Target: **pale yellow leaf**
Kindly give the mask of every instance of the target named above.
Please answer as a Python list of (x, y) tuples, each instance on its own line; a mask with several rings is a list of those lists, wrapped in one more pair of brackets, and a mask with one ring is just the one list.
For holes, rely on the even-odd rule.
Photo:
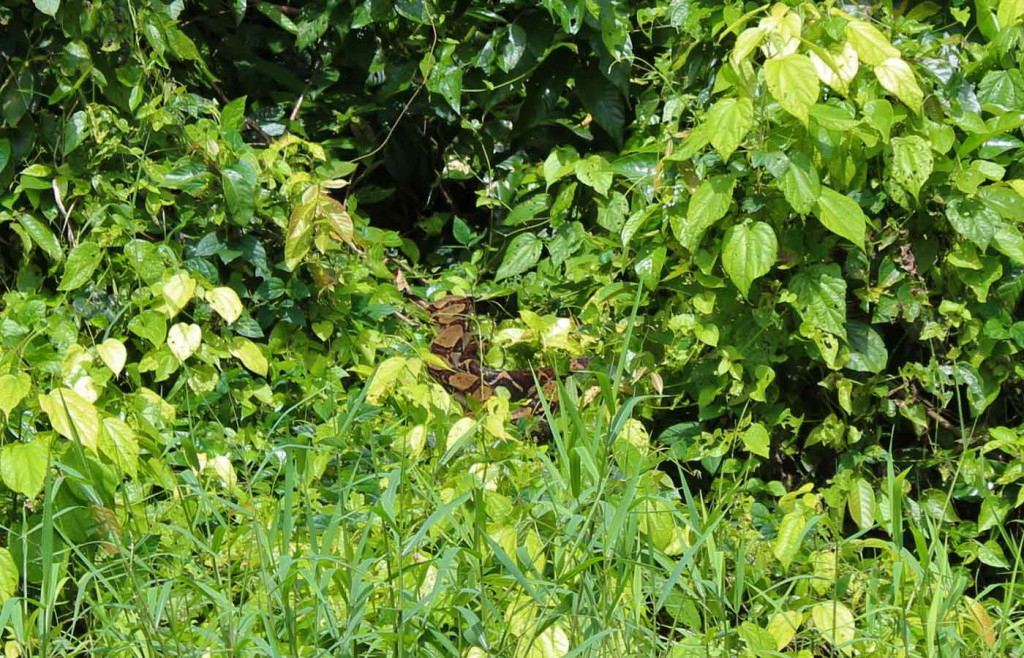
[(263, 353), (257, 345), (251, 341), (243, 337), (236, 337), (232, 339), (229, 349), (230, 354), (239, 359), (246, 368), (255, 373), (261, 376), (266, 376), (269, 369), (269, 364)]
[(242, 302), (235, 291), (228, 287), (219, 287), (213, 289), (206, 293), (206, 300), (215, 311), (229, 324), (233, 323), (241, 316), (243, 309)]
[(185, 361), (200, 348), (202, 337), (202, 331), (198, 324), (194, 324), (178, 323), (171, 327), (168, 333), (167, 340), (168, 347), (174, 356), (183, 362)]
[(127, 352), (123, 342), (113, 338), (109, 338), (95, 347), (103, 363), (113, 372), (115, 376), (119, 376), (123, 369), (127, 359)]
[(185, 308), (194, 295), (196, 287), (196, 283), (188, 273), (184, 271), (179, 271), (166, 280), (163, 285), (161, 291), (165, 301), (171, 312), (169, 317), (172, 317)]
[(53, 429), (66, 438), (73, 440), (80, 440), (82, 444), (97, 453), (100, 428), (99, 412), (96, 407), (71, 389), (58, 388), (53, 390), (47, 395), (39, 395), (39, 405), (49, 417)]

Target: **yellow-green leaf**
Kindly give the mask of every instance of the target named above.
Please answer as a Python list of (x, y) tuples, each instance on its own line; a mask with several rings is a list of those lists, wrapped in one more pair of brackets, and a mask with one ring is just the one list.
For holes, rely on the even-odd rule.
[(16, 593), (19, 580), (19, 571), (16, 563), (10, 552), (5, 548), (0, 548), (0, 605), (2, 605)]
[(122, 371), (127, 359), (127, 353), (124, 344), (118, 340), (113, 338), (109, 338), (95, 347), (103, 363), (113, 372), (115, 376), (119, 376)]
[(753, 423), (740, 435), (745, 449), (749, 452), (767, 459), (770, 455), (770, 437), (768, 432), (761, 423)]
[(27, 443), (16, 442), (5, 445), (0, 451), (0, 477), (8, 488), (33, 500), (43, 489), (49, 459), (47, 442), (37, 438)]
[(179, 271), (166, 280), (163, 285), (161, 290), (164, 298), (171, 312), (169, 317), (172, 317), (185, 308), (194, 295), (196, 287), (196, 284), (188, 272), (183, 271)]
[(870, 484), (862, 478), (858, 478), (849, 493), (847, 503), (851, 518), (855, 521), (861, 530), (866, 530), (874, 525), (875, 501), (874, 491)]
[(100, 427), (99, 413), (96, 407), (71, 389), (59, 388), (53, 390), (47, 395), (39, 395), (39, 405), (48, 416), (53, 429), (66, 438), (72, 440), (78, 440), (93, 452), (97, 452)]
[(284, 250), (285, 264), (288, 269), (294, 270), (308, 252), (310, 248), (313, 225), (313, 220), (316, 209), (316, 199), (296, 205), (291, 215), (285, 239), (285, 246)]
[(764, 65), (765, 79), (770, 93), (786, 111), (795, 116), (804, 124), (808, 123), (809, 109), (817, 100), (819, 92), (819, 83), (817, 73), (813, 64), (807, 56), (797, 53), (770, 59)]
[(806, 520), (801, 510), (796, 510), (786, 514), (782, 520), (773, 547), (773, 553), (786, 570), (795, 558), (799, 551), (802, 532), (806, 524)]
[(137, 469), (140, 450), (137, 436), (133, 429), (125, 422), (115, 417), (107, 417), (102, 420), (102, 428), (99, 445), (100, 450), (121, 472), (133, 477), (137, 476)]
[(772, 616), (768, 624), (767, 629), (774, 639), (776, 651), (781, 651), (791, 642), (804, 619), (804, 614), (794, 610), (779, 612)]
[(818, 219), (825, 227), (834, 233), (849, 240), (863, 250), (865, 245), (865, 238), (867, 219), (865, 215), (857, 202), (851, 198), (823, 185), (818, 199), (817, 212)]
[(17, 374), (8, 374), (0, 376), (0, 409), (4, 414), (5, 418), (9, 416), (10, 412), (27, 396), (31, 388), (32, 383), (31, 378), (27, 373), (19, 373)]
[(845, 32), (848, 42), (856, 52), (860, 60), (871, 66), (876, 66), (888, 59), (900, 57), (900, 52), (894, 47), (886, 36), (869, 23), (859, 20), (852, 20), (845, 26)]
[(243, 310), (242, 302), (235, 291), (228, 287), (219, 287), (213, 289), (206, 293), (206, 300), (215, 311), (229, 324), (234, 323), (240, 316)]
[(874, 72), (881, 85), (915, 112), (920, 112), (923, 99), (923, 93), (918, 85), (914, 74), (908, 63), (898, 58), (890, 58), (875, 67)]
[(201, 344), (202, 336), (202, 329), (196, 324), (177, 323), (169, 329), (167, 340), (167, 345), (173, 355), (183, 362), (198, 350)]
[(373, 376), (366, 394), (366, 401), (371, 404), (377, 405), (388, 391), (392, 388), (398, 377), (407, 364), (407, 360), (403, 357), (391, 357), (381, 362)]
[(269, 364), (263, 353), (257, 345), (251, 341), (243, 337), (234, 337), (230, 345), (229, 351), (231, 355), (239, 359), (246, 368), (255, 373), (261, 376), (266, 376), (269, 369)]
[(855, 636), (855, 621), (852, 611), (844, 604), (837, 602), (825, 602), (815, 605), (812, 611), (812, 617), (815, 626), (825, 639), (834, 647), (845, 654), (852, 654), (853, 650), (851, 643)]
[(728, 160), (729, 156), (737, 149), (753, 125), (754, 115), (753, 104), (749, 98), (724, 98), (715, 103), (707, 114), (706, 122), (710, 127), (710, 141), (713, 147), (718, 150), (724, 160)]

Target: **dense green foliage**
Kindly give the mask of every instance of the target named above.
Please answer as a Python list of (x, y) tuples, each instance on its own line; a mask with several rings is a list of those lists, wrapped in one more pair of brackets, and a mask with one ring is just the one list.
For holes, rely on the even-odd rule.
[[(1024, 639), (1019, 599), (1024, 491), (1024, 320), (1019, 319), (1024, 282), (1024, 1), (890, 3), (522, 0), (315, 0), (299, 3), (196, 0), (13, 0), (0, 7), (0, 519), (0, 624), (6, 655), (481, 656), (1018, 655)], [(591, 356), (589, 370), (564, 378), (549, 440), (535, 441), (536, 418), (512, 422), (513, 404), (500, 395), (467, 411), (427, 374), (434, 329), (408, 298), (466, 294), (481, 300), (478, 322), (490, 368), (565, 366), (570, 357)]]

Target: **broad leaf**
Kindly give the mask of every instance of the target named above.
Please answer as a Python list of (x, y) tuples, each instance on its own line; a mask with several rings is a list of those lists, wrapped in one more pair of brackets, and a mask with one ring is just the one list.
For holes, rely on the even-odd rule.
[(269, 367), (269, 363), (257, 344), (241, 336), (237, 336), (231, 340), (229, 350), (230, 354), (238, 359), (247, 369), (256, 374), (265, 377), (268, 373)]
[(770, 93), (786, 111), (795, 116), (806, 125), (808, 121), (809, 109), (817, 100), (819, 92), (819, 83), (815, 67), (807, 56), (795, 53), (786, 56), (769, 59), (764, 66), (765, 79)]
[(920, 112), (924, 97), (911, 68), (904, 60), (897, 58), (888, 59), (874, 68), (874, 72), (881, 85), (915, 112)]
[(741, 440), (746, 451), (767, 459), (770, 457), (770, 437), (768, 432), (762, 424), (755, 422), (750, 425), (740, 436)]
[(234, 222), (239, 225), (245, 226), (251, 223), (254, 214), (257, 182), (257, 173), (253, 164), (246, 159), (242, 159), (230, 166), (222, 168), (222, 181), (226, 203)]
[(96, 350), (104, 364), (113, 372), (115, 376), (119, 376), (125, 365), (127, 358), (127, 352), (125, 346), (120, 340), (113, 338), (109, 338), (102, 343), (96, 346)]
[(57, 290), (66, 291), (74, 290), (91, 281), (96, 269), (102, 260), (103, 250), (96, 242), (85, 242), (74, 248), (68, 255), (64, 268), (64, 273)]
[(672, 229), (678, 241), (691, 252), (695, 251), (706, 230), (719, 220), (725, 216), (732, 202), (732, 195), (737, 179), (730, 175), (719, 175), (703, 181), (691, 198), (685, 216), (673, 216), (672, 221)]
[(855, 621), (852, 611), (844, 604), (837, 602), (825, 602), (815, 605), (812, 609), (811, 615), (815, 626), (824, 638), (834, 647), (846, 654), (851, 654), (854, 648), (848, 644), (854, 640), (856, 630)]
[(574, 169), (576, 177), (585, 185), (589, 186), (602, 195), (607, 195), (612, 183), (614, 173), (611, 164), (600, 155), (592, 155), (584, 160), (576, 160)]
[(60, 0), (32, 0), (37, 10), (49, 16), (54, 17), (58, 11), (61, 3)]
[(170, 311), (170, 317), (174, 317), (178, 313), (183, 310), (193, 297), (196, 289), (196, 282), (187, 271), (179, 271), (167, 279), (162, 286), (161, 291), (164, 299)]
[(846, 339), (845, 323), (846, 319), (846, 282), (838, 264), (817, 264), (807, 268), (794, 277), (788, 286), (796, 296), (796, 306), (803, 320), (825, 331)]
[(748, 221), (731, 227), (725, 233), (722, 255), (722, 264), (727, 274), (743, 295), (747, 298), (751, 284), (754, 280), (768, 273), (777, 259), (778, 245), (775, 233), (771, 226), (763, 222), (752, 222)]
[(243, 311), (242, 303), (237, 294), (232, 288), (226, 287), (219, 287), (213, 289), (206, 293), (206, 300), (210, 305), (228, 324), (232, 324), (240, 317)]
[(56, 388), (46, 395), (39, 395), (39, 405), (48, 416), (52, 427), (59, 434), (70, 440), (76, 440), (95, 453), (98, 447), (98, 440), (100, 428), (100, 420), (97, 408), (74, 391), (66, 388)]
[(807, 523), (802, 510), (795, 510), (786, 514), (781, 521), (773, 546), (773, 553), (782, 565), (784, 569), (788, 569), (799, 552), (802, 534)]
[(16, 562), (10, 552), (5, 548), (0, 548), (0, 605), (4, 604), (16, 594), (19, 581), (19, 570)]
[(167, 345), (171, 352), (179, 361), (184, 362), (199, 349), (202, 339), (202, 331), (200, 326), (196, 324), (177, 323), (168, 330)]
[(918, 135), (911, 135), (906, 137), (898, 137), (891, 140), (893, 152), (891, 167), (891, 176), (917, 199), (921, 188), (932, 172), (934, 164), (930, 143)]
[(37, 497), (42, 491), (49, 462), (48, 446), (46, 442), (38, 438), (28, 443), (16, 442), (5, 445), (0, 451), (0, 476), (8, 488), (31, 499)]
[(522, 233), (513, 238), (507, 247), (503, 260), (495, 275), (495, 280), (497, 281), (524, 273), (536, 265), (540, 258), (543, 248), (543, 244), (537, 236), (531, 233)]
[(99, 444), (100, 451), (123, 473), (133, 477), (137, 475), (140, 450), (138, 439), (133, 429), (125, 422), (117, 418), (107, 417), (102, 420)]
[(856, 52), (859, 59), (870, 66), (878, 66), (890, 58), (900, 58), (900, 53), (891, 43), (887, 37), (871, 24), (860, 20), (852, 20), (845, 25), (845, 32), (848, 42)]
[(60, 261), (63, 257), (63, 250), (59, 242), (50, 227), (40, 221), (30, 214), (23, 213), (18, 215), (18, 222), (30, 237), (35, 244), (40, 248), (54, 261)]
[(870, 484), (862, 478), (857, 478), (848, 495), (847, 504), (851, 518), (855, 521), (861, 530), (866, 530), (874, 526), (875, 503), (876, 505), (874, 490)]
[(706, 122), (710, 127), (710, 141), (713, 147), (718, 150), (724, 160), (728, 160), (729, 156), (737, 149), (753, 125), (754, 113), (753, 104), (749, 98), (726, 98), (718, 101), (710, 110), (706, 118)]
[(0, 375), (0, 409), (4, 414), (5, 418), (9, 416), (11, 411), (28, 395), (31, 389), (32, 380), (29, 374), (25, 373), (19, 373), (17, 374), (10, 374)]
[(846, 327), (850, 351), (850, 360), (844, 365), (848, 369), (860, 372), (879, 373), (887, 367), (888, 353), (884, 341), (880, 334), (870, 325), (859, 322), (849, 322)]
[(946, 217), (951, 225), (957, 232), (981, 249), (985, 250), (994, 237), (998, 226), (1002, 224), (1002, 220), (996, 212), (977, 198), (956, 197), (949, 200), (946, 207)]
[(834, 233), (849, 240), (863, 250), (865, 246), (865, 236), (867, 219), (858, 203), (849, 197), (827, 187), (822, 187), (818, 202), (816, 213), (818, 218), (824, 226)]
[(805, 215), (811, 212), (818, 201), (821, 191), (820, 179), (816, 168), (808, 155), (800, 151), (796, 151), (788, 156), (789, 164), (779, 181), (779, 185), (787, 201), (796, 212)]

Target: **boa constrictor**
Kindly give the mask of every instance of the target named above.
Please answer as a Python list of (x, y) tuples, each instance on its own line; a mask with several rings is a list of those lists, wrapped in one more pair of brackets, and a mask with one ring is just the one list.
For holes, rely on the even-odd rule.
[[(496, 388), (505, 387), (512, 401), (525, 400), (529, 403), (515, 412), (514, 419), (532, 415), (541, 416), (543, 409), (537, 389), (538, 383), (552, 410), (557, 408), (556, 373), (551, 367), (532, 370), (501, 370), (482, 367), (480, 359), (480, 345), (472, 326), (475, 313), (474, 301), (468, 297), (449, 296), (432, 303), (419, 303), (429, 314), (439, 332), (428, 348), (444, 362), (444, 367), (428, 366), (431, 376), (463, 404), (469, 397), (484, 402), (493, 395)], [(588, 365), (589, 359), (577, 357), (569, 363), (570, 370), (581, 370)]]

